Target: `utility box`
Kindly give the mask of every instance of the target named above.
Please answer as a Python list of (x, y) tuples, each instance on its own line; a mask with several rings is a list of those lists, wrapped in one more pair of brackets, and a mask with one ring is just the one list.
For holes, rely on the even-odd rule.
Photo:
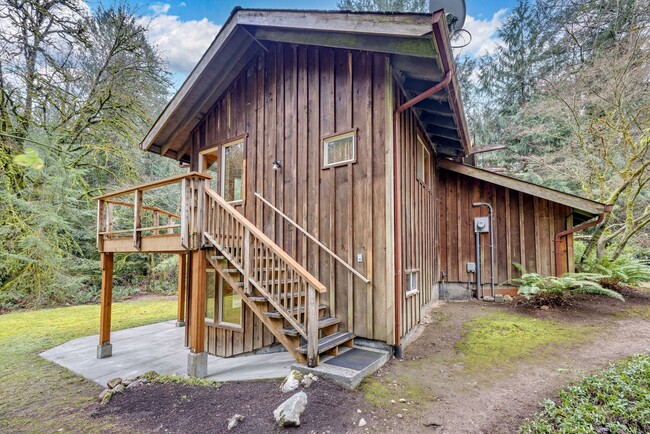
[(476, 217), (474, 220), (474, 229), (476, 233), (485, 233), (489, 232), (489, 217)]
[(469, 273), (475, 273), (476, 271), (476, 263), (474, 262), (467, 262), (466, 265), (466, 271)]

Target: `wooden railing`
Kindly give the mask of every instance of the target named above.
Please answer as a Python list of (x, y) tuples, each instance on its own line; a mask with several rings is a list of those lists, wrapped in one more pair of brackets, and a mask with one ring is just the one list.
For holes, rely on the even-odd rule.
[(315, 366), (318, 355), (318, 329), (319, 305), (318, 294), (327, 291), (324, 285), (263, 233), (251, 222), (238, 212), (220, 196), (207, 187), (202, 186), (205, 195), (203, 205), (205, 210), (203, 223), (203, 234), (207, 241), (215, 246), (243, 276), (244, 290), (245, 294), (251, 294), (253, 285), (285, 319), (292, 326), (308, 341), (308, 365)]
[[(154, 235), (174, 234), (174, 229), (180, 228), (181, 237), (183, 241), (183, 234), (199, 234), (198, 227), (188, 225), (181, 215), (155, 207), (143, 205), (143, 192), (181, 183), (185, 192), (186, 185), (193, 186), (200, 183), (205, 183), (211, 177), (197, 172), (193, 172), (120, 190), (93, 198), (97, 203), (97, 247), (101, 252), (105, 240), (117, 237), (123, 237), (128, 234), (132, 235), (134, 247), (140, 249), (143, 232), (150, 232)], [(115, 206), (133, 208), (133, 228), (116, 230), (114, 226), (114, 210)], [(144, 211), (152, 212), (152, 226), (142, 227)], [(133, 203), (115, 199), (126, 195), (133, 195)], [(165, 223), (161, 225), (161, 215)], [(192, 240), (186, 240), (191, 244)]]
[(264, 204), (271, 208), (274, 212), (280, 216), (311, 240), (334, 259), (346, 268), (350, 272), (356, 276), (362, 281), (367, 284), (371, 282), (369, 279), (355, 269), (342, 258), (336, 254), (323, 243), (288, 216), (266, 199), (259, 193), (255, 191), (254, 195)]

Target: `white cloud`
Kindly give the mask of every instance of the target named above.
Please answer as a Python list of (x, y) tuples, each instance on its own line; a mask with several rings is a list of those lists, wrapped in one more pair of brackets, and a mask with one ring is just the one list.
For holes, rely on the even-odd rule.
[(507, 9), (502, 9), (493, 14), (492, 19), (478, 19), (468, 15), (464, 27), (472, 36), (472, 40), (467, 47), (463, 48), (463, 53), (476, 56), (484, 54), (493, 50), (499, 41), (496, 33), (498, 29), (503, 23), (507, 14)]
[(184, 7), (187, 6), (187, 3), (185, 2), (180, 2), (178, 6), (180, 7)]
[(154, 12), (155, 15), (165, 14), (170, 10), (171, 6), (170, 4), (166, 3), (155, 3), (151, 5), (150, 4), (149, 9)]
[(158, 48), (161, 54), (167, 61), (172, 72), (178, 74), (187, 75), (197, 63), (217, 34), (221, 26), (217, 25), (205, 18), (198, 20), (182, 21), (178, 16), (161, 14), (151, 17), (142, 17), (142, 23), (148, 27), (147, 37), (152, 44)]

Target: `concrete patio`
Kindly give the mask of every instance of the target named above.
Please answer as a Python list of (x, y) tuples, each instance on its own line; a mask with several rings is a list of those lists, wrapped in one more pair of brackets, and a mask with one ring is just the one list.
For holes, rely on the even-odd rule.
[[(175, 320), (113, 332), (110, 337), (113, 348), (112, 358), (96, 359), (98, 335), (75, 339), (39, 354), (44, 358), (58, 364), (103, 386), (113, 377), (132, 378), (151, 370), (161, 374), (185, 374), (187, 370), (187, 358), (189, 351), (184, 345), (184, 328), (175, 327)], [(289, 373), (294, 360), (287, 351), (225, 358), (208, 355), (208, 379), (216, 381), (244, 381), (285, 377)]]

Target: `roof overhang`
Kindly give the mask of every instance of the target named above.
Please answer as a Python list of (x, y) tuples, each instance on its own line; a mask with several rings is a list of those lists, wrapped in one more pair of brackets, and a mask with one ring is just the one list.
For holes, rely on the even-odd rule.
[(445, 159), (438, 159), (438, 167), (447, 170), (507, 188), (544, 199), (567, 206), (586, 217), (587, 219), (596, 215), (602, 214), (611, 210), (612, 206), (567, 193), (514, 178), (475, 167), (459, 163)]
[[(268, 42), (279, 42), (352, 49), (390, 54), (394, 71), (408, 98), (417, 93), (421, 88), (432, 87), (443, 79), (445, 69), (454, 66), (443, 13), (438, 23), (432, 22), (432, 14), (332, 11), (267, 10), (236, 8), (191, 73), (156, 121), (141, 144), (142, 148), (177, 160), (188, 161), (191, 142), (191, 132), (233, 81)], [(468, 155), (469, 150), (468, 137), (456, 75), (447, 89), (421, 102), (415, 109), (432, 144), (441, 155), (458, 156)]]

